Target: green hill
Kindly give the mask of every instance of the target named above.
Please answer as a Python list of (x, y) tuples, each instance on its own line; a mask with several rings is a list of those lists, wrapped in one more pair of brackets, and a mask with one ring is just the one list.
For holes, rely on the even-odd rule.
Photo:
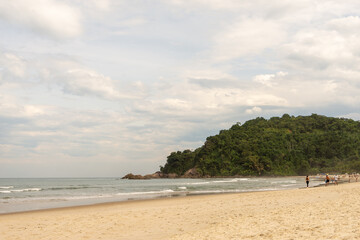
[(315, 174), (321, 172), (335, 172), (340, 173), (360, 171), (360, 122), (349, 119), (327, 117), (314, 114), (310, 116), (300, 116), (296, 117), (285, 114), (281, 117), (274, 117), (268, 120), (260, 117), (246, 122), (242, 125), (238, 123), (234, 125), (228, 130), (221, 130), (218, 135), (208, 137), (204, 145), (194, 151), (188, 150), (173, 152), (168, 156), (166, 164), (160, 167), (160, 171), (165, 174), (172, 173), (183, 175), (187, 170), (195, 168), (201, 176), (224, 176), (247, 175), (296, 175)]

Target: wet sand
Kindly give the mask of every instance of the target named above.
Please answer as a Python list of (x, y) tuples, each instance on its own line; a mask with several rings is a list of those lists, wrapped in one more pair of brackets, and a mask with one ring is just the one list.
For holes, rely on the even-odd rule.
[(360, 239), (360, 183), (352, 183), (321, 187), (279, 191), (182, 197), (95, 205), (0, 215), (0, 240), (13, 240), (22, 239), (30, 240), (95, 239), (116, 240), (175, 239), (179, 240), (204, 239), (328, 239)]

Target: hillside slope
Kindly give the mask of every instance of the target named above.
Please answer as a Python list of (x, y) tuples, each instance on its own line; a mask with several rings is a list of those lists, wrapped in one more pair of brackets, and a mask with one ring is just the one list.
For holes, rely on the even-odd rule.
[(208, 137), (203, 146), (193, 151), (188, 150), (173, 152), (168, 156), (166, 164), (160, 167), (160, 171), (165, 174), (172, 173), (182, 175), (189, 169), (196, 169), (200, 176), (266, 175), (296, 175), (313, 174), (321, 172), (347, 172), (360, 171), (360, 122), (349, 119), (336, 118), (317, 115), (293, 117), (285, 114), (281, 117), (274, 117), (268, 120), (261, 118), (247, 121), (242, 126), (239, 122), (227, 130), (221, 130), (218, 135)]

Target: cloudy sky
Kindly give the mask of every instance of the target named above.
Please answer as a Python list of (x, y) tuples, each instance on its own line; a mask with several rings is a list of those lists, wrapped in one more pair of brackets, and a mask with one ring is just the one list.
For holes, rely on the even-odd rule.
[(293, 116), (316, 114), (360, 120), (360, 2), (356, 0), (301, 0), (274, 0), (270, 2), (265, 0), (240, 1), (236, 0), (59, 0), (0, 0), (0, 177), (57, 177), (122, 176), (130, 172), (143, 174), (157, 171), (171, 151), (197, 148), (202, 145), (207, 136), (214, 135), (238, 122), (242, 123), (259, 116), (267, 118), (288, 113)]

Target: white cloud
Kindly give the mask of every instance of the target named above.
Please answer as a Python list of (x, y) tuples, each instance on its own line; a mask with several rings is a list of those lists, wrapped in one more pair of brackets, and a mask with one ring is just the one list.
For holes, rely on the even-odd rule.
[(50, 88), (56, 86), (61, 87), (64, 93), (81, 96), (94, 96), (106, 99), (119, 100), (117, 99), (130, 98), (128, 99), (138, 98), (138, 96), (134, 96), (134, 92), (140, 95), (143, 90), (143, 86), (138, 82), (129, 89), (122, 91), (120, 91), (116, 85), (114, 80), (73, 60), (64, 58), (58, 58), (50, 56), (46, 58), (34, 58), (30, 61), (20, 57), (18, 55), (11, 53), (0, 54), (0, 63), (3, 67), (0, 71), (1, 81), (10, 83), (16, 80), (18, 85), (25, 84), (33, 78), (37, 80), (32, 85), (38, 85), (46, 83)]
[(171, 1), (166, 1), (175, 5), (185, 7), (202, 7), (200, 8), (206, 7), (217, 10), (230, 10), (237, 9), (242, 6), (247, 5), (247, 4), (242, 1), (230, 0), (195, 0), (191, 1), (181, 0), (169, 0)]
[(338, 84), (336, 82), (332, 81), (327, 81), (325, 84), (324, 90), (328, 92), (335, 92), (337, 90), (338, 86)]
[(111, 6), (111, 0), (83, 0), (84, 3), (88, 3), (89, 2), (95, 5), (97, 9), (104, 10), (110, 10)]
[(301, 29), (296, 33), (291, 41), (283, 46), (282, 50), (287, 56), (288, 67), (291, 67), (295, 69), (306, 69), (318, 72), (318, 73), (326, 71), (326, 75), (333, 74), (337, 75), (336, 71), (353, 70), (359, 71), (360, 55), (360, 34), (357, 32), (360, 25), (360, 21), (358, 17), (349, 16), (351, 17), (330, 19), (320, 24), (316, 27), (310, 27)]
[(95, 71), (74, 61), (68, 60), (53, 60), (50, 65), (44, 64), (45, 69), (42, 69), (42, 79), (50, 84), (54, 84), (61, 87), (65, 93), (81, 96), (96, 96), (102, 98), (111, 100), (128, 99), (134, 99), (139, 97), (142, 89), (136, 88), (120, 90), (115, 81), (109, 77)]
[(330, 29), (335, 30), (343, 34), (352, 35), (359, 35), (360, 33), (357, 31), (360, 27), (360, 20), (359, 16), (348, 16), (346, 17), (333, 19), (328, 22), (327, 23), (327, 27)]
[(1, 64), (3, 66), (12, 74), (17, 77), (24, 77), (25, 73), (25, 63), (22, 59), (15, 55), (9, 53), (5, 53), (4, 56), (5, 59), (2, 59)]
[(357, 113), (351, 113), (339, 116), (340, 117), (352, 119), (358, 121), (360, 121), (360, 113), (356, 112)]
[(147, 21), (143, 18), (131, 18), (126, 20), (125, 20), (118, 23), (120, 26), (131, 27), (132, 27), (145, 24)]
[(223, 31), (217, 34), (214, 40), (215, 44), (213, 51), (214, 59), (217, 61), (225, 61), (247, 56), (255, 56), (262, 53), (266, 48), (278, 47), (281, 42), (285, 40), (286, 36), (286, 33), (278, 23), (273, 21), (261, 19), (243, 19), (238, 22), (228, 27)]
[(272, 87), (278, 85), (278, 84), (276, 81), (277, 79), (282, 78), (288, 74), (288, 73), (279, 71), (275, 74), (268, 74), (256, 75), (253, 79), (254, 82), (257, 82), (269, 87)]
[(255, 90), (251, 93), (250, 91), (245, 101), (248, 106), (275, 106), (279, 107), (284, 106), (288, 106), (288, 101), (286, 98), (278, 96), (274, 93), (273, 94)]
[(86, 69), (71, 69), (62, 74), (58, 78), (58, 83), (64, 86), (63, 87), (65, 92), (77, 95), (95, 95), (106, 98), (111, 98), (115, 99), (121, 97), (121, 95), (116, 89), (111, 78), (105, 76), (94, 71)]
[(246, 109), (245, 113), (248, 114), (252, 115), (253, 114), (257, 114), (262, 112), (262, 109), (259, 107), (254, 107), (250, 109)]
[(194, 79), (199, 79), (216, 80), (216, 81), (225, 79), (230, 80), (235, 80), (236, 78), (223, 70), (212, 68), (206, 69), (202, 69), (198, 67), (196, 68), (197, 69), (187, 70), (183, 73), (183, 77), (185, 78)]
[(20, 78), (24, 78), (27, 66), (27, 64), (25, 60), (14, 54), (10, 53), (1, 53), (0, 51), (0, 64), (1, 68), (0, 71), (0, 75), (3, 75), (2, 79), (8, 79), (8, 81), (12, 81), (12, 80)]
[(4, 19), (18, 25), (24, 26), (34, 31), (57, 38), (72, 38), (80, 35), (82, 31), (81, 21), (81, 13), (74, 7), (63, 2), (55, 0), (35, 0), (31, 1), (23, 0), (13, 0), (11, 1), (0, 1), (0, 18)]
[(54, 113), (53, 108), (48, 105), (44, 105), (24, 104), (20, 104), (18, 103), (18, 99), (10, 95), (4, 94), (0, 95), (0, 116), (2, 116), (12, 118), (35, 118), (39, 116), (52, 114)]

